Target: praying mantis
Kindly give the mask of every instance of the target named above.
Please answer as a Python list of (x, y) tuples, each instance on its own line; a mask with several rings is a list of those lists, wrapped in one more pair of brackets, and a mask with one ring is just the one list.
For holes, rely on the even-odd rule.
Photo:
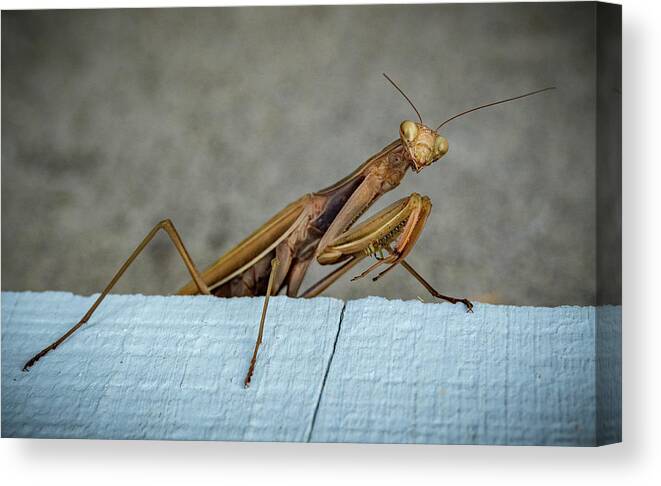
[[(356, 224), (363, 214), (384, 194), (396, 188), (409, 170), (419, 173), (448, 153), (448, 141), (438, 131), (450, 121), (473, 111), (555, 89), (550, 87), (475, 107), (450, 117), (434, 129), (424, 124), (420, 113), (406, 94), (384, 73), (387, 80), (400, 92), (416, 113), (419, 121), (404, 120), (400, 125), (398, 138), (366, 161), (350, 174), (334, 184), (319, 191), (307, 194), (288, 205), (202, 272), (197, 269), (172, 221), (165, 219), (152, 228), (119, 269), (79, 322), (24, 364), (23, 371), (27, 370), (48, 353), (56, 348), (86, 323), (126, 270), (159, 231), (167, 233), (191, 276), (191, 280), (178, 291), (178, 295), (214, 295), (219, 297), (264, 296), (257, 340), (244, 382), (246, 388), (250, 384), (263, 334), (269, 299), (286, 288), (286, 295), (292, 297), (314, 297), (321, 293), (364, 259), (374, 256), (375, 262), (353, 279), (363, 278), (385, 264), (385, 269), (372, 278), (375, 282), (397, 265), (401, 265), (434, 297), (454, 304), (462, 303), (470, 313), (474, 305), (467, 299), (444, 295), (433, 288), (405, 259), (413, 249), (424, 228), (432, 206), (430, 197), (414, 193), (397, 201), (360, 223)], [(307, 270), (314, 259), (321, 265), (340, 265), (303, 292), (299, 292)]]

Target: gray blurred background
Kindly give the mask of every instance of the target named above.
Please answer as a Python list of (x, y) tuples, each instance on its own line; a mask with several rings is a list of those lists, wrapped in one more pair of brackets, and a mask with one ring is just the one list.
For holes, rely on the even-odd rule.
[[(447, 156), (419, 174), (409, 173), (399, 188), (380, 200), (373, 211), (414, 191), (429, 195), (435, 204), (424, 234), (409, 259), (441, 292), (488, 302), (534, 305), (587, 304), (595, 303), (595, 13), (593, 4), (533, 4), (183, 9), (10, 12), (2, 13), (2, 290), (66, 290), (84, 294), (98, 292), (147, 231), (162, 218), (172, 218), (199, 267), (205, 267), (293, 199), (336, 182), (396, 137), (400, 121), (416, 117), (402, 97), (380, 75), (387, 71), (414, 101), (430, 126), (474, 105), (555, 84), (559, 90), (474, 113), (451, 123), (443, 130), (451, 145)], [(116, 292), (170, 293), (188, 280), (187, 272), (165, 236), (159, 237), (126, 275)], [(342, 280), (325, 293), (342, 299), (374, 295), (406, 299), (429, 296), (400, 268), (379, 282)], [(315, 265), (303, 288), (330, 270)]]

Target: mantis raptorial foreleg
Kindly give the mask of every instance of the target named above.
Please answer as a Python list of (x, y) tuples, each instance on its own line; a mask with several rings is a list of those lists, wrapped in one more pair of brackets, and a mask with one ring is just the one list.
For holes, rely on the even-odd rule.
[(296, 297), (298, 294), (309, 266), (312, 261), (311, 257), (304, 259), (297, 259), (293, 262), (289, 271), (287, 290), (287, 296), (292, 297)]
[(209, 290), (196, 267), (171, 220), (165, 219), (154, 226), (123, 264), (80, 321), (54, 342), (31, 358), (23, 367), (23, 371), (27, 371), (32, 366), (41, 358), (50, 351), (55, 349), (70, 336), (89, 320), (96, 309), (100, 304), (136, 258), (159, 231), (162, 230), (166, 232), (177, 250), (197, 287), (200, 293), (208, 295), (210, 294)]
[[(423, 229), (431, 209), (431, 202), (428, 197), (413, 193), (409, 197), (400, 199), (354, 228), (343, 233), (335, 239), (320, 252), (319, 262), (334, 263), (348, 259), (342, 266), (311, 287), (304, 295), (305, 297), (317, 295), (354, 266), (365, 257), (371, 255), (377, 256), (377, 261), (352, 280), (364, 277), (383, 264), (391, 265), (372, 279), (376, 281), (400, 263), (412, 275), (435, 297), (454, 303), (463, 302), (470, 313), (473, 306), (469, 300), (446, 296), (438, 292), (418, 273), (404, 259), (414, 247)], [(380, 256), (385, 251), (388, 255)]]

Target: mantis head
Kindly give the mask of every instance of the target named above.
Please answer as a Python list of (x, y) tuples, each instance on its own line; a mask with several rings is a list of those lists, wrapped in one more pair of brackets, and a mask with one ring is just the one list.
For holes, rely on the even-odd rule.
[(446, 138), (438, 134), (439, 130), (450, 121), (467, 114), (481, 109), (519, 99), (554, 89), (556, 87), (550, 87), (538, 90), (521, 95), (484, 104), (474, 107), (452, 116), (440, 124), (436, 129), (432, 129), (425, 125), (419, 112), (411, 100), (387, 74), (383, 73), (384, 77), (398, 90), (415, 111), (420, 122), (406, 120), (400, 124), (400, 138), (406, 155), (414, 171), (419, 172), (425, 167), (431, 164), (446, 154), (448, 150), (448, 142)]
[(423, 168), (433, 163), (447, 153), (449, 147), (447, 139), (439, 134), (434, 130), (421, 123), (406, 120), (401, 123), (400, 128), (400, 138), (405, 150), (405, 154), (410, 162), (412, 167), (416, 172), (420, 172)]

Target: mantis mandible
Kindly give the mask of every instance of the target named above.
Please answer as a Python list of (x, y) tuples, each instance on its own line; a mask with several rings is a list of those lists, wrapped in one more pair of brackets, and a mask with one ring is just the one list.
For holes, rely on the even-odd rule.
[[(419, 112), (405, 93), (384, 73), (389, 82), (402, 94), (417, 114), (419, 122), (405, 120), (400, 124), (399, 137), (338, 182), (317, 192), (306, 194), (286, 207), (202, 272), (198, 271), (174, 225), (169, 219), (163, 220), (152, 229), (123, 264), (80, 321), (58, 339), (31, 358), (22, 369), (26, 371), (51, 350), (55, 349), (90, 319), (96, 309), (135, 259), (160, 230), (166, 231), (191, 275), (191, 280), (178, 291), (179, 295), (207, 294), (220, 297), (265, 296), (257, 339), (243, 386), (249, 387), (262, 338), (269, 297), (278, 294), (286, 287), (286, 294), (291, 297), (312, 297), (318, 295), (365, 258), (374, 256), (375, 262), (352, 280), (364, 277), (383, 265), (388, 265), (372, 279), (377, 280), (397, 265), (401, 265), (435, 297), (454, 304), (462, 302), (470, 313), (474, 305), (467, 299), (444, 295), (435, 290), (405, 259), (414, 247), (423, 229), (432, 206), (429, 197), (414, 193), (393, 203), (358, 225), (354, 226), (360, 217), (384, 194), (397, 187), (409, 169), (418, 173), (445, 155), (448, 150), (448, 140), (438, 133), (442, 127), (454, 119), (476, 110), (526, 97), (552, 89), (551, 87), (475, 107), (452, 116), (434, 129), (424, 124)], [(308, 267), (314, 259), (321, 265), (342, 264), (303, 292), (299, 291)]]

